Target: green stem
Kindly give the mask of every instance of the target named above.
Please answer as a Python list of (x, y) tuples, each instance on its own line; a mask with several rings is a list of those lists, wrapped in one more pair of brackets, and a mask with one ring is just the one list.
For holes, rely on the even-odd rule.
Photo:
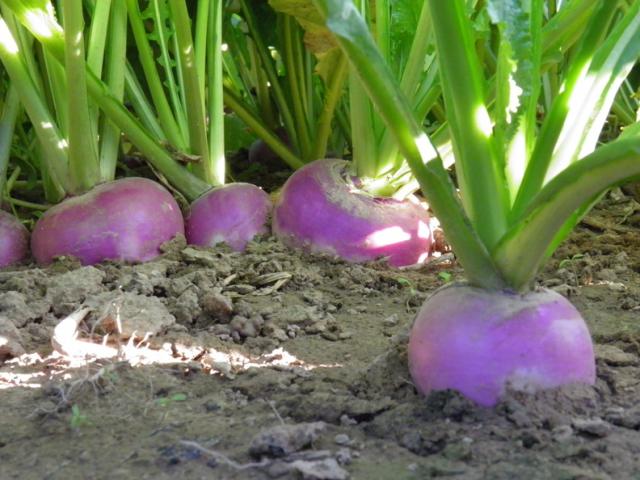
[(187, 146), (172, 110), (165, 95), (158, 71), (157, 70), (154, 55), (147, 39), (143, 20), (140, 13), (137, 0), (126, 0), (131, 29), (134, 37), (138, 55), (155, 108), (160, 122), (168, 140), (176, 149), (183, 151), (187, 151)]
[[(200, 95), (200, 85), (197, 68), (188, 10), (185, 0), (170, 0), (171, 9), (176, 31), (176, 38), (180, 59), (181, 71), (184, 84), (185, 109), (187, 117), (191, 152), (200, 156), (200, 160), (195, 166), (195, 170), (203, 180), (214, 186), (224, 183), (224, 178), (220, 183), (216, 173), (216, 167), (210, 162), (205, 116), (203, 108), (204, 102)], [(219, 62), (221, 51), (216, 52)]]
[(42, 148), (46, 153), (43, 157), (44, 167), (49, 173), (56, 190), (61, 193), (69, 190), (69, 178), (67, 166), (66, 143), (60, 134), (55, 121), (32, 79), (21, 57), (21, 52), (15, 40), (4, 19), (0, 17), (0, 58), (11, 80), (30, 119)]
[(257, 21), (251, 9), (248, 5), (247, 0), (241, 0), (241, 1), (246, 22), (252, 37), (256, 45), (256, 51), (269, 81), (271, 85), (271, 88), (285, 127), (288, 133), (295, 136), (291, 139), (297, 142), (296, 134), (297, 130), (297, 126), (288, 104), (286, 97), (281, 85), (268, 49), (257, 27)]
[(4, 194), (3, 200), (12, 205), (24, 208), (40, 211), (45, 211), (53, 205), (45, 204), (41, 204), (35, 203), (13, 198)]
[(224, 134), (224, 106), (222, 60), (222, 26), (223, 0), (212, 0), (211, 6), (210, 23), (208, 30), (208, 39), (207, 43), (208, 53), (208, 97), (209, 135), (209, 155), (214, 182), (218, 185), (224, 184), (226, 172)]
[[(105, 81), (114, 96), (122, 102), (124, 97), (125, 83), (127, 34), (127, 12), (125, 3), (119, 0), (115, 2), (111, 11), (109, 35), (107, 44)], [(100, 169), (102, 181), (114, 180), (121, 140), (121, 132), (119, 128), (106, 118), (102, 117), (100, 143)]]
[(345, 56), (341, 53), (336, 67), (333, 73), (328, 80), (325, 93), (323, 109), (318, 120), (313, 148), (310, 159), (317, 159), (325, 157), (329, 137), (331, 133), (331, 126), (337, 104), (341, 98), (348, 72), (348, 62)]
[(299, 40), (294, 17), (285, 14), (282, 21), (283, 25), (284, 45), (283, 59), (286, 67), (286, 77), (288, 81), (296, 128), (301, 156), (307, 160), (311, 147), (309, 127), (303, 101), (305, 97), (302, 86), (304, 78), (304, 71), (299, 67), (299, 63), (296, 59), (296, 51), (295, 46)]
[(640, 175), (640, 137), (633, 137), (612, 142), (598, 149), (586, 157), (574, 163), (548, 183), (533, 199), (526, 212), (498, 245), (493, 255), (497, 264), (512, 287), (518, 290), (526, 288), (533, 279), (539, 267), (548, 253), (549, 246), (553, 241), (557, 232), (578, 208), (606, 189), (634, 176)]
[(71, 193), (77, 194), (85, 192), (99, 182), (100, 172), (97, 147), (97, 132), (92, 129), (92, 124), (89, 112), (89, 104), (86, 86), (86, 69), (83, 31), (84, 27), (82, 4), (81, 0), (64, 0), (63, 5), (65, 24), (64, 34), (65, 40), (65, 69), (67, 86), (69, 130), (68, 135), (69, 139), (68, 152), (71, 187)]
[(376, 178), (379, 172), (377, 168), (378, 152), (374, 126), (372, 105), (365, 88), (362, 84), (359, 74), (350, 67), (349, 78), (349, 102), (351, 133), (352, 153), (352, 161), (355, 167), (355, 171), (358, 176), (362, 178)]
[[(112, 0), (101, 0), (93, 3), (93, 10), (90, 12), (91, 20), (87, 45), (87, 57), (86, 64), (98, 77), (102, 77), (104, 58), (108, 44), (106, 43), (107, 35), (110, 25), (110, 13), (112, 5)], [(95, 105), (90, 105), (90, 114), (93, 130), (98, 132), (98, 119), (99, 111)]]
[(135, 74), (130, 64), (127, 63), (125, 71), (125, 93), (126, 97), (137, 117), (153, 137), (155, 137), (160, 143), (168, 141), (165, 133), (160, 125), (159, 121), (155, 114), (153, 107), (148, 100), (146, 95)]
[(0, 116), (0, 193), (4, 191), (6, 177), (11, 151), (11, 147), (15, 128), (17, 120), (21, 107), (17, 90), (13, 85), (10, 85), (5, 97), (2, 112)]
[(384, 60), (389, 64), (391, 59), (391, 39), (390, 32), (391, 28), (389, 0), (376, 0), (375, 5), (375, 35), (376, 43)]
[[(255, 86), (255, 100), (259, 109), (261, 117), (266, 124), (271, 127), (276, 128), (279, 124), (276, 111), (273, 104), (269, 86), (270, 81), (267, 74), (261, 65), (261, 60), (256, 47), (255, 42), (251, 42), (250, 52), (251, 58), (251, 70), (256, 80), (251, 84)], [(245, 89), (249, 94), (245, 96), (254, 99), (251, 93), (251, 87)], [(293, 141), (297, 144), (297, 139)]]
[(151, 0), (153, 10), (154, 32), (156, 35), (156, 42), (160, 50), (160, 57), (157, 62), (164, 72), (164, 83), (166, 87), (165, 91), (171, 103), (176, 121), (180, 130), (183, 141), (186, 146), (190, 145), (190, 131), (188, 125), (186, 114), (184, 110), (185, 103), (185, 94), (182, 76), (181, 59), (180, 54), (174, 55), (178, 51), (177, 42), (177, 36), (170, 31), (166, 32), (167, 26), (166, 24), (167, 20), (175, 27), (173, 15), (167, 18), (165, 15), (169, 4), (166, 0)]
[(297, 156), (281, 141), (279, 137), (265, 127), (260, 118), (254, 113), (230, 90), (226, 88), (224, 90), (224, 103), (251, 129), (281, 158), (294, 170), (302, 167), (306, 164)]
[(195, 38), (194, 42), (195, 46), (196, 68), (199, 81), (199, 92), (200, 98), (204, 100), (206, 97), (205, 87), (207, 75), (206, 68), (206, 62), (208, 51), (208, 42), (210, 34), (210, 23), (211, 0), (198, 0), (197, 7), (195, 33)]
[(508, 198), (503, 174), (499, 169), (499, 159), (492, 147), (492, 127), (485, 99), (485, 84), (473, 43), (471, 27), (467, 18), (464, 2), (460, 0), (441, 1), (429, 0), (436, 41), (443, 92), (456, 160), (456, 173), (465, 209), (484, 244), (490, 249), (495, 245), (506, 230)]

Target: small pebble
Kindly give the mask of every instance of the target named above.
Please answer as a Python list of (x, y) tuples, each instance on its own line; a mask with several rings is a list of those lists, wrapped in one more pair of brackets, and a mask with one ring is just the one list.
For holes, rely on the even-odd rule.
[(351, 463), (352, 461), (352, 453), (350, 449), (348, 448), (340, 448), (336, 453), (335, 455), (336, 459), (340, 465), (347, 465)]
[(397, 325), (399, 320), (399, 317), (397, 313), (395, 313), (385, 318), (382, 322), (383, 326), (387, 326), (388, 327)]
[(573, 433), (573, 429), (568, 425), (562, 425), (555, 427), (552, 431), (552, 436), (553, 440), (559, 443), (563, 443), (567, 441), (572, 437)]
[(349, 436), (345, 434), (337, 434), (334, 438), (334, 442), (338, 445), (348, 445), (352, 442), (351, 441)]
[(340, 424), (343, 426), (349, 426), (356, 425), (359, 423), (354, 419), (345, 414), (342, 414), (340, 418)]
[(336, 341), (340, 338), (337, 337), (339, 336), (334, 333), (324, 331), (326, 332), (322, 332), (321, 336), (325, 339), (331, 341)]
[(575, 419), (572, 423), (574, 428), (580, 432), (588, 434), (593, 436), (602, 438), (607, 436), (611, 431), (611, 425), (600, 418), (596, 417), (597, 418), (583, 419)]

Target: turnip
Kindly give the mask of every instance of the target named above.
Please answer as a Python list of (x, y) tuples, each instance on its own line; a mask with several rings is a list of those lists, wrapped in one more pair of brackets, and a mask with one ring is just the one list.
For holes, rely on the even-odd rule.
[(93, 264), (106, 260), (118, 260), (130, 262), (140, 262), (149, 260), (160, 254), (159, 246), (180, 234), (185, 234), (182, 214), (173, 196), (163, 187), (157, 183), (143, 178), (126, 178), (99, 185), (88, 192), (68, 199), (46, 211), (36, 224), (31, 237), (31, 247), (34, 258), (41, 264), (48, 264), (57, 256), (68, 255), (76, 257), (84, 264)]
[(191, 204), (190, 211), (185, 220), (186, 236), (188, 243), (201, 246), (213, 246), (223, 241), (236, 251), (243, 251), (247, 243), (257, 235), (268, 233), (268, 219), (271, 213), (272, 205), (269, 195), (255, 185), (244, 183), (234, 183), (214, 188)]
[(401, 201), (383, 197), (376, 197), (358, 189), (355, 179), (348, 175), (349, 163), (341, 160), (325, 159), (315, 161), (295, 172), (286, 182), (275, 205), (273, 223), (274, 234), (285, 244), (315, 252), (322, 252), (338, 256), (349, 261), (358, 262), (368, 261), (387, 256), (390, 266), (405, 266), (422, 262), (428, 257), (432, 241), (427, 210), (414, 198)]
[(463, 285), (453, 284), (438, 290), (423, 306), (417, 316), (410, 336), (408, 358), (411, 375), (420, 392), (426, 394), (435, 390), (454, 389), (483, 406), (493, 406), (508, 388), (530, 392), (577, 382), (591, 384), (595, 383), (595, 366), (592, 342), (586, 325), (580, 314), (564, 297), (550, 290), (542, 290), (521, 294), (489, 290)]
[(0, 210), (0, 268), (19, 262), (25, 259), (28, 255), (29, 233), (25, 226), (15, 217), (7, 212)]
[[(559, 294), (534, 287), (535, 273), (593, 204), (609, 187), (640, 174), (640, 122), (629, 124), (618, 138), (599, 147), (599, 135), (619, 88), (640, 55), (640, 0), (629, 1), (620, 11), (608, 2), (568, 3), (557, 15), (540, 2), (527, 6), (516, 0), (480, 3), (475, 7), (492, 23), (491, 43), (476, 37), (465, 0), (427, 0), (421, 8), (429, 14), (447, 122), (453, 149), (457, 182), (454, 186), (432, 141), (415, 120), (414, 110), (373, 39), (359, 10), (367, 8), (350, 0), (312, 0), (398, 142), (467, 277), (468, 284), (447, 286), (426, 300), (411, 331), (408, 354), (410, 371), (417, 389), (424, 394), (443, 389), (455, 389), (481, 405), (495, 405), (507, 389), (534, 391), (575, 383), (595, 383), (595, 358), (587, 327), (577, 310)], [(573, 53), (550, 78), (550, 57), (571, 46)], [(497, 60), (495, 69), (482, 64), (477, 51), (494, 51)], [(562, 88), (552, 93), (541, 86), (551, 79)], [(577, 14), (580, 8), (588, 8), (590, 15)], [(585, 32), (580, 38), (567, 32)]]

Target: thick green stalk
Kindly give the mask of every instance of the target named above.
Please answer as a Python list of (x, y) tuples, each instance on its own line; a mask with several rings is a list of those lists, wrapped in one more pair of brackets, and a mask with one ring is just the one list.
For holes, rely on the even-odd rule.
[(496, 263), (511, 286), (517, 290), (526, 289), (534, 277), (558, 231), (574, 212), (604, 190), (624, 180), (640, 174), (640, 137), (632, 137), (611, 142), (570, 166), (551, 181), (534, 197), (522, 219), (507, 233), (496, 249), (493, 255)]
[[(102, 77), (105, 53), (107, 48), (107, 36), (110, 25), (110, 13), (112, 4), (112, 0), (102, 0), (93, 3), (93, 9), (90, 14), (91, 19), (87, 44), (86, 61), (87, 66), (99, 77)], [(98, 124), (99, 112), (97, 106), (91, 103), (90, 108), (91, 125), (94, 131), (98, 131)]]
[[(380, 175), (380, 159), (378, 148), (379, 147), (376, 136), (376, 127), (375, 114), (372, 103), (365, 88), (361, 83), (357, 72), (350, 68), (348, 81), (349, 105), (349, 112), (351, 127), (352, 161), (357, 175), (362, 178), (374, 179)], [(354, 0), (354, 6), (363, 18), (367, 18), (368, 10), (368, 3), (364, 0)]]
[[(194, 165), (197, 173), (201, 178), (212, 185), (219, 185), (225, 182), (223, 178), (221, 183), (216, 174), (216, 169), (209, 157), (209, 152), (205, 114), (203, 107), (204, 102), (200, 95), (200, 85), (196, 64), (196, 60), (188, 10), (185, 0), (170, 0), (170, 4), (176, 31), (176, 38), (180, 59), (180, 69), (183, 80), (183, 93), (185, 100), (185, 108), (189, 131), (190, 151), (200, 157), (200, 161)], [(217, 54), (218, 61), (221, 54), (220, 50)], [(220, 159), (224, 162), (224, 158)]]
[(362, 178), (374, 178), (378, 176), (379, 172), (377, 167), (378, 159), (378, 146), (376, 142), (373, 116), (374, 114), (371, 102), (357, 72), (350, 68), (349, 77), (349, 103), (351, 127), (352, 155), (352, 161), (355, 166), (355, 170), (357, 175)]
[(283, 58), (286, 69), (286, 77), (288, 81), (290, 97), (293, 105), (293, 112), (296, 124), (300, 151), (302, 157), (306, 159), (310, 156), (311, 146), (311, 139), (304, 102), (305, 96), (303, 82), (304, 84), (305, 73), (296, 58), (298, 53), (294, 46), (299, 43), (298, 33), (295, 19), (288, 15), (281, 15), (283, 28), (284, 45)]
[(67, 87), (69, 129), (68, 134), (68, 145), (69, 171), (71, 183), (71, 193), (77, 194), (85, 192), (98, 183), (100, 176), (97, 146), (97, 132), (92, 129), (92, 124), (89, 112), (89, 104), (86, 86), (86, 68), (83, 31), (84, 25), (82, 6), (81, 0), (65, 0), (63, 4), (65, 24), (65, 68)]
[(391, 15), (389, 0), (375, 0), (375, 37), (376, 43), (384, 60), (389, 64), (391, 59), (391, 35), (390, 37), (391, 24), (390, 13)]
[(323, 108), (317, 123), (315, 139), (310, 159), (316, 159), (325, 158), (328, 140), (331, 133), (331, 126), (337, 104), (342, 96), (344, 86), (348, 71), (348, 62), (345, 56), (341, 53), (335, 69), (332, 74), (328, 79), (325, 92)]
[(166, 87), (165, 91), (171, 103), (175, 117), (183, 139), (186, 145), (190, 145), (189, 137), (191, 133), (189, 129), (186, 114), (183, 108), (186, 104), (181, 65), (181, 56), (174, 53), (179, 51), (177, 44), (177, 37), (174, 30), (164, 31), (175, 27), (173, 17), (169, 12), (169, 5), (167, 0), (151, 0), (152, 14), (156, 44), (159, 48), (159, 56), (156, 60), (156, 65), (164, 71), (163, 83)]
[(112, 3), (112, 0), (100, 0), (93, 3), (93, 10), (91, 13), (91, 22), (87, 47), (87, 65), (96, 75), (100, 75), (102, 71), (105, 53), (106, 41), (109, 28), (109, 20)]
[[(119, 100), (123, 102), (125, 86), (127, 27), (127, 14), (126, 5), (121, 1), (116, 1), (111, 10), (106, 56), (105, 81), (112, 93)], [(103, 117), (101, 122), (100, 147), (100, 169), (102, 181), (109, 181), (114, 179), (120, 147), (121, 133), (120, 129), (108, 119)]]
[(17, 90), (13, 85), (10, 85), (5, 97), (1, 114), (0, 115), (0, 193), (4, 192), (7, 170), (10, 157), (12, 142), (17, 119), (21, 109), (21, 106)]
[(205, 85), (207, 76), (206, 67), (206, 63), (208, 48), (208, 43), (210, 36), (209, 23), (210, 25), (211, 0), (198, 0), (197, 7), (194, 44), (195, 48), (196, 67), (199, 83), (199, 94), (203, 102), (206, 97)]
[(379, 53), (369, 33), (368, 28), (352, 3), (341, 0), (314, 0), (314, 4), (326, 18), (327, 27), (333, 32), (341, 48), (353, 66), (384, 119), (386, 124), (395, 134), (403, 154), (407, 159), (431, 206), (441, 222), (449, 240), (466, 272), (470, 283), (488, 288), (502, 288), (505, 284), (486, 248), (475, 232), (458, 200), (454, 186), (429, 140), (415, 121), (409, 104), (398, 88), (394, 78)]
[(463, 202), (471, 221), (487, 248), (491, 249), (506, 231), (508, 199), (503, 172), (499, 168), (499, 160), (492, 147), (492, 126), (485, 100), (485, 83), (474, 46), (470, 21), (467, 17), (464, 0), (429, 0), (437, 48), (442, 86), (456, 159), (456, 172)]
[(210, 10), (207, 47), (208, 51), (208, 83), (209, 153), (212, 171), (215, 184), (221, 185), (225, 183), (226, 166), (225, 159), (224, 128), (224, 105), (222, 59), (222, 26), (223, 0), (211, 0)]
[(56, 191), (61, 193), (70, 189), (67, 162), (66, 142), (62, 137), (50, 112), (36, 85), (34, 84), (25, 64), (22, 60), (19, 48), (4, 19), (0, 16), (0, 59), (10, 78), (31, 121), (42, 148), (47, 154), (42, 156), (46, 169), (49, 173)]

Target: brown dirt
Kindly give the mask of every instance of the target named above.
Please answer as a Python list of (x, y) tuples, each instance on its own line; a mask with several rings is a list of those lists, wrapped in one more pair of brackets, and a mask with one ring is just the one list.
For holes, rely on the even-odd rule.
[[(640, 204), (616, 190), (595, 210), (558, 252), (540, 277), (541, 283), (569, 296), (588, 322), (597, 345), (598, 379), (595, 387), (578, 386), (532, 395), (510, 395), (494, 409), (477, 408), (455, 393), (441, 392), (426, 399), (417, 395), (407, 372), (405, 344), (413, 316), (428, 294), (446, 281), (462, 278), (459, 268), (444, 260), (416, 269), (392, 270), (382, 264), (350, 265), (332, 259), (299, 255), (270, 240), (253, 243), (244, 256), (220, 249), (198, 250), (174, 242), (163, 257), (141, 266), (108, 264), (83, 268), (66, 259), (44, 269), (28, 266), (0, 272), (0, 333), (10, 341), (0, 348), (8, 357), (0, 369), (0, 479), (204, 478), (231, 479), (305, 478), (328, 479), (421, 479), (443, 477), (465, 479), (640, 479)], [(126, 335), (109, 337), (120, 342), (120, 358), (84, 360), (52, 352), (53, 327), (83, 305), (91, 309), (74, 344), (91, 347), (89, 337), (99, 340), (121, 320), (123, 331), (157, 332), (148, 342), (127, 343)]]

